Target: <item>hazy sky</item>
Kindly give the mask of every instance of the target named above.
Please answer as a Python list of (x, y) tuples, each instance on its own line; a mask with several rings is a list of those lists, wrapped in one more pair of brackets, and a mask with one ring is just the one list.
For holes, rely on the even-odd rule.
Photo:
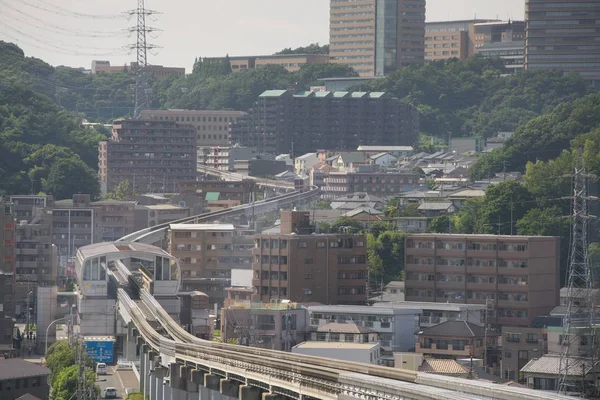
[[(208, 56), (271, 54), (285, 47), (296, 47), (315, 42), (328, 43), (329, 0), (146, 0), (146, 7), (163, 13), (148, 20), (148, 24), (163, 31), (159, 34), (151, 34), (147, 41), (163, 47), (149, 56), (149, 63), (171, 66), (185, 66), (189, 71), (195, 57)], [(93, 59), (110, 60), (112, 65), (119, 65), (135, 59), (135, 53), (128, 54), (124, 48), (135, 43), (135, 36), (129, 36), (123, 31), (136, 24), (134, 18), (97, 18), (114, 15), (136, 7), (137, 1), (131, 0), (0, 0), (0, 40), (19, 43), (28, 56), (38, 57), (54, 65), (65, 65), (89, 68)], [(427, 0), (427, 21), (479, 18), (524, 19), (524, 0)]]

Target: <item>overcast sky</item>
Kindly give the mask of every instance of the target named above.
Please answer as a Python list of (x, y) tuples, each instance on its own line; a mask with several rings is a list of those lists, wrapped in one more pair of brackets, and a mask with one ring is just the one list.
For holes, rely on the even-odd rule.
[[(189, 70), (196, 56), (250, 55), (271, 54), (285, 47), (297, 47), (316, 42), (328, 44), (329, 0), (146, 0), (146, 7), (163, 13), (148, 20), (148, 24), (163, 31), (159, 34), (151, 34), (148, 41), (162, 48), (149, 54), (149, 63), (171, 66), (184, 66)], [(135, 36), (129, 36), (122, 31), (135, 24), (135, 19), (119, 18), (103, 18), (137, 6), (136, 0), (104, 0), (100, 2), (92, 0), (0, 0), (0, 40), (18, 43), (28, 55), (40, 58), (54, 65), (65, 65), (90, 68), (92, 59), (108, 60), (115, 66), (135, 59), (135, 53), (128, 54), (123, 48), (135, 42)], [(479, 18), (524, 19), (524, 0), (427, 0), (427, 21)]]

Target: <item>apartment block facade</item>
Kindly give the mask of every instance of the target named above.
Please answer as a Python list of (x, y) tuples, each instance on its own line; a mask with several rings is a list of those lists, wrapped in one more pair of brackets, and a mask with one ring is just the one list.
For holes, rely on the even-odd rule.
[(526, 69), (558, 69), (567, 72), (574, 72), (597, 85), (600, 78), (600, 31), (600, 3), (595, 0), (580, 0), (576, 1), (560, 0), (527, 0), (526, 5), (526, 39), (525, 62)]
[(281, 54), (279, 55), (251, 56), (230, 56), (226, 58), (204, 58), (209, 62), (224, 62), (229, 59), (232, 72), (239, 72), (264, 67), (268, 65), (278, 65), (283, 67), (290, 72), (297, 72), (304, 64), (322, 64), (329, 63), (329, 54)]
[(475, 54), (475, 43), (474, 24), (486, 22), (490, 20), (480, 19), (474, 19), (471, 20), (428, 22), (425, 25), (425, 61), (429, 62), (456, 58), (464, 60)]
[(361, 76), (369, 77), (386, 75), (405, 66), (424, 63), (425, 10), (426, 0), (331, 0), (330, 5), (330, 52), (331, 62), (349, 65)]
[(103, 191), (110, 192), (122, 181), (128, 180), (133, 190), (140, 193), (153, 192), (174, 192), (179, 181), (192, 180), (196, 179), (196, 129), (190, 125), (183, 125), (173, 121), (145, 120), (119, 120), (114, 122), (110, 140), (99, 142), (99, 174)]
[(418, 187), (420, 179), (419, 175), (411, 170), (389, 172), (373, 169), (371, 165), (367, 167), (361, 167), (355, 172), (330, 172), (322, 179), (325, 185), (321, 188), (323, 192), (322, 197), (326, 199), (334, 199), (349, 193), (364, 192), (371, 195), (382, 196), (395, 196), (403, 192), (413, 190)]
[(489, 323), (502, 326), (529, 326), (535, 317), (549, 313), (559, 303), (559, 291), (560, 239), (555, 237), (472, 235), (442, 234), (438, 235), (424, 234), (413, 234), (406, 237), (406, 301), (454, 302), (472, 304), (487, 304), (491, 309), (488, 319)]
[(524, 69), (525, 59), (525, 21), (491, 21), (493, 22), (477, 23), (474, 26), (475, 48), (475, 53), (486, 57), (502, 59), (508, 73), (515, 73)]
[(197, 131), (197, 139), (196, 143), (198, 147), (223, 146), (230, 146), (230, 127), (231, 123), (244, 116), (246, 112), (237, 111), (215, 110), (186, 110), (172, 109), (170, 110), (143, 110), (141, 113), (141, 119), (156, 121), (169, 121), (194, 126)]
[(418, 137), (419, 127), (419, 114), (414, 107), (402, 103), (388, 93), (380, 92), (296, 92), (289, 90), (268, 90), (261, 94), (249, 114), (232, 126), (232, 141), (242, 145), (255, 148), (262, 154), (304, 154), (325, 148), (335, 150), (355, 148), (361, 145), (412, 145)]
[(366, 280), (367, 276), (366, 257), (366, 238), (362, 235), (346, 235), (342, 234), (320, 235), (312, 234), (309, 212), (281, 211), (281, 233), (269, 235), (254, 235), (254, 243), (252, 268), (254, 272), (253, 285), (255, 292), (253, 299), (268, 302), (287, 299), (296, 302), (318, 302), (324, 304), (366, 304)]
[(249, 179), (245, 179), (240, 181), (220, 181), (216, 180), (188, 181), (180, 182), (179, 187), (179, 193), (193, 193), (198, 194), (219, 193), (219, 200), (231, 200), (239, 202), (239, 204), (244, 204), (249, 203), (258, 189), (254, 181)]
[(0, 198), (0, 274), (3, 275), (2, 280), (4, 287), (1, 291), (0, 301), (2, 305), (4, 315), (10, 317), (14, 315), (15, 270), (16, 250), (16, 229), (11, 204)]
[(535, 358), (539, 358), (548, 353), (548, 335), (547, 328), (517, 327), (502, 327), (502, 378), (509, 380), (524, 382), (524, 375), (519, 372), (529, 361)]
[(201, 291), (209, 296), (211, 304), (218, 303), (222, 305), (226, 296), (225, 289), (231, 285), (231, 269), (251, 269), (253, 241), (249, 231), (230, 224), (173, 224), (169, 226), (168, 241), (168, 252), (180, 259), (182, 272), (182, 291)]

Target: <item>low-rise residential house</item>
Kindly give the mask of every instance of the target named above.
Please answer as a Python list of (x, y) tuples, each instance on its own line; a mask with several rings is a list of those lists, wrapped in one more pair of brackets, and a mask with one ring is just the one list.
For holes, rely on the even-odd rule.
[(427, 218), (433, 218), (439, 216), (453, 214), (456, 210), (455, 206), (450, 202), (443, 202), (425, 202), (419, 205), (418, 210), (424, 213)]
[(355, 170), (359, 165), (367, 164), (368, 160), (367, 156), (362, 152), (340, 152), (337, 156), (333, 156), (328, 160), (331, 160), (331, 165), (337, 169), (342, 172), (351, 172)]
[(560, 377), (566, 370), (567, 380), (570, 381), (570, 389), (577, 394), (590, 394), (597, 391), (600, 365), (597, 359), (585, 358), (582, 357), (563, 359), (561, 369), (561, 359), (559, 354), (548, 354), (539, 358), (535, 358), (528, 362), (520, 371), (527, 383), (527, 387), (533, 389), (549, 391), (556, 391), (558, 387), (558, 381)]
[[(468, 321), (469, 323), (482, 326), (484, 322), (484, 312), (485, 306), (481, 304), (442, 303), (410, 301), (392, 301), (388, 302), (384, 301), (375, 301), (373, 307), (388, 307), (400, 309), (417, 309), (421, 310), (420, 323), (421, 328), (432, 327), (447, 321)], [(390, 299), (395, 295), (389, 294)]]
[(307, 153), (294, 159), (294, 170), (296, 174), (301, 175), (308, 175), (311, 169), (317, 165), (321, 163), (316, 153)]
[(365, 192), (355, 192), (334, 198), (330, 204), (331, 208), (335, 210), (342, 210), (346, 212), (362, 207), (368, 207), (376, 209), (380, 209), (384, 207), (385, 202), (382, 198)]
[(394, 229), (411, 233), (426, 233), (430, 219), (426, 217), (393, 217), (391, 218), (386, 218), (385, 220), (391, 223)]
[(484, 340), (485, 336), (484, 327), (465, 321), (450, 320), (421, 330), (417, 334), (418, 338), (415, 348), (415, 352), (425, 354), (435, 358), (452, 358), (456, 359), (473, 357), (474, 358), (481, 358), (485, 352)]
[(51, 371), (47, 368), (25, 360), (20, 358), (12, 358), (0, 360), (0, 397), (3, 400), (15, 400), (28, 394), (36, 397), (40, 399), (48, 399), (50, 394), (50, 388), (48, 380)]
[(357, 148), (357, 151), (361, 151), (367, 153), (365, 154), (373, 155), (385, 152), (398, 158), (406, 158), (410, 156), (414, 152), (414, 148), (411, 146), (376, 146), (362, 145)]
[(349, 211), (343, 214), (343, 216), (360, 221), (368, 223), (379, 221), (381, 221), (382, 212), (370, 207), (359, 207), (359, 208)]
[(311, 332), (310, 340), (315, 341), (338, 342), (369, 343), (379, 342), (379, 336), (377, 332), (370, 328), (355, 324), (349, 323), (344, 323), (332, 322), (318, 327), (316, 331)]
[(221, 337), (224, 342), (236, 340), (239, 344), (289, 352), (296, 345), (306, 340), (308, 336), (308, 316), (306, 308), (302, 304), (289, 302), (275, 303), (265, 303), (239, 300), (231, 302), (228, 307), (224, 307), (221, 311)]
[(398, 158), (386, 152), (382, 152), (369, 157), (371, 163), (375, 165), (384, 166), (382, 167), (389, 166), (396, 164), (398, 160)]
[(547, 333), (546, 328), (514, 327), (502, 326), (502, 376), (504, 379), (524, 382), (524, 376), (518, 372), (533, 358), (539, 358), (548, 352)]
[(314, 332), (320, 327), (333, 322), (352, 324), (369, 328), (378, 333), (383, 353), (383, 364), (393, 365), (393, 351), (408, 351), (414, 348), (415, 333), (419, 328), (419, 318), (421, 313), (420, 309), (381, 307), (357, 306), (346, 306), (342, 305), (330, 306), (308, 306), (310, 329)]
[(425, 358), (423, 354), (415, 353), (394, 353), (395, 363), (395, 368), (428, 373), (451, 377), (465, 378), (469, 378), (470, 369), (453, 359), (441, 359)]

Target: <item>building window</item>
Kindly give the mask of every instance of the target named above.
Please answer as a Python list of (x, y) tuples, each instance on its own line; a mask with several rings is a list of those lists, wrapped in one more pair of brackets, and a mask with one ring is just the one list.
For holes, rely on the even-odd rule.
[(512, 353), (509, 351), (505, 351), (504, 356), (506, 358), (510, 358), (512, 357)]
[(312, 258), (305, 258), (304, 263), (307, 264), (312, 264), (314, 263), (314, 259)]
[(529, 358), (528, 355), (528, 351), (526, 350), (519, 350), (518, 353), (518, 358), (521, 360), (527, 360)]
[(317, 248), (325, 248), (326, 246), (326, 242), (322, 241), (318, 241), (320, 242), (317, 242)]
[(303, 289), (304, 296), (305, 295), (312, 295), (312, 290), (310, 289)]
[(306, 248), (308, 247), (308, 243), (305, 241), (300, 241), (299, 243), (299, 247), (302, 248)]
[(312, 274), (305, 274), (304, 277), (304, 279), (313, 279), (313, 278)]
[(509, 342), (518, 343), (520, 342), (520, 334), (514, 333), (508, 333), (507, 336), (506, 340)]

